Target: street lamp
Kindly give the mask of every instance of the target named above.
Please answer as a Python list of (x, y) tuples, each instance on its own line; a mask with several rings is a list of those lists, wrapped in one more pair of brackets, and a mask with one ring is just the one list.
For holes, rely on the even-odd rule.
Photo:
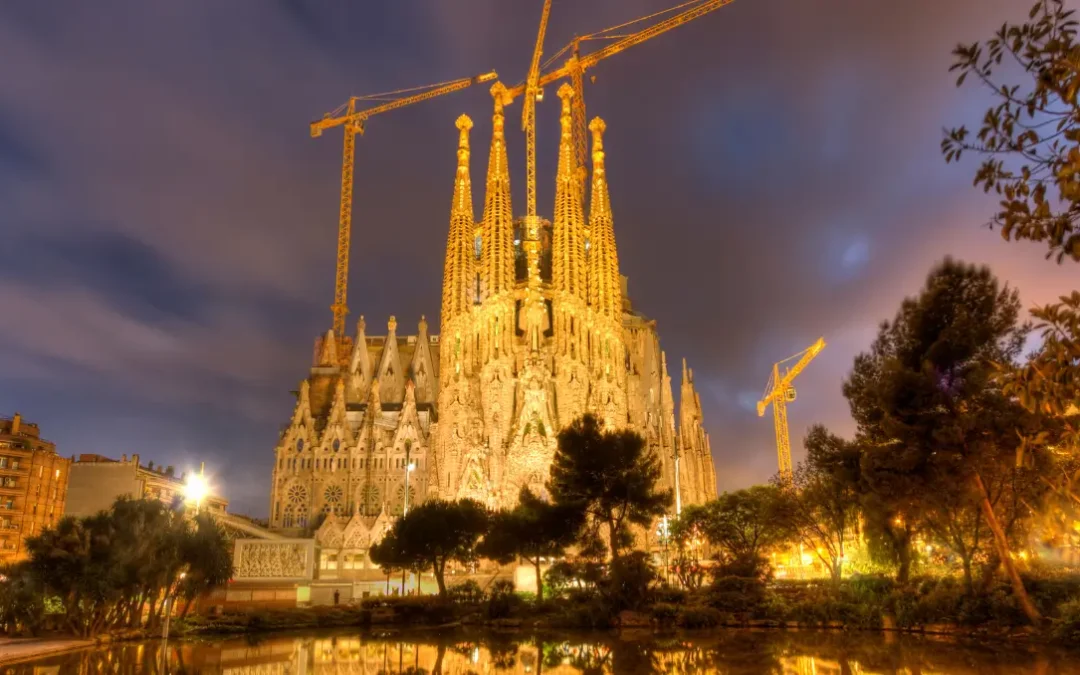
[(415, 463), (411, 462), (406, 465), (404, 496), (403, 515), (406, 515), (408, 510), (409, 494), (409, 481), (410, 475), (415, 469)]
[(204, 473), (205, 467), (204, 463), (200, 463), (200, 473), (189, 476), (185, 485), (184, 490), (186, 501), (195, 502), (196, 514), (199, 512), (202, 500), (208, 496), (209, 492), (209, 486)]
[(676, 516), (681, 515), (680, 467), (680, 461), (681, 457), (679, 443), (679, 438), (674, 421), (674, 416), (673, 414), (671, 424), (673, 443), (673, 452), (672, 457), (674, 464), (674, 478), (676, 511)]

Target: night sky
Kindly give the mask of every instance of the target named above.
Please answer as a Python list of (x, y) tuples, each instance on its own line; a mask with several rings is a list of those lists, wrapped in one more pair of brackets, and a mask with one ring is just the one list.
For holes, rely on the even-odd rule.
[[(131, 454), (186, 470), (204, 460), (235, 511), (266, 515), (273, 444), (294, 403), (289, 391), (307, 374), (315, 335), (330, 327), (340, 162), (340, 131), (311, 140), (307, 124), (348, 97), (496, 71), (511, 85), (525, 77), (541, 0), (371, 0), (351, 3), (250, 0), (143, 3), (71, 2), (0, 3), (0, 416), (20, 411), (65, 453)], [(983, 227), (995, 202), (969, 186), (973, 165), (945, 165), (938, 150), (942, 126), (977, 122), (989, 100), (976, 88), (955, 89), (948, 69), (954, 42), (982, 39), (1005, 20), (1021, 20), (1029, 4), (1018, 0), (738, 0), (732, 5), (602, 63), (585, 89), (588, 114), (605, 117), (608, 167), (620, 261), (636, 309), (656, 319), (676, 380), (680, 356), (694, 367), (722, 490), (767, 480), (777, 467), (772, 422), (754, 412), (772, 363), (824, 337), (830, 344), (797, 382), (798, 400), (788, 408), (796, 462), (807, 426), (819, 421), (844, 434), (853, 430), (840, 386), (855, 356), (943, 255), (988, 264), (1032, 305), (1076, 287), (1077, 267), (1046, 262), (1039, 244), (1008, 244)], [(435, 326), (454, 172), (457, 114), (472, 115), (474, 200), (481, 207), (492, 101), (485, 85), (375, 118), (358, 144), (349, 324), (365, 314), (370, 333), (381, 333), (390, 314), (410, 333), (423, 313)], [(675, 0), (555, 0), (546, 52), (552, 54), (576, 33), (588, 33), (675, 4)], [(551, 215), (559, 102), (551, 86), (539, 112), (539, 210)], [(515, 103), (507, 124), (516, 214), (524, 211), (524, 144)]]

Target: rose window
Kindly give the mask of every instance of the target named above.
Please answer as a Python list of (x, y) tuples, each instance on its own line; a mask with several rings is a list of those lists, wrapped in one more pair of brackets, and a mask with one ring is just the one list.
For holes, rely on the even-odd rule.
[(292, 485), (288, 491), (287, 496), (290, 503), (298, 505), (302, 505), (306, 500), (307, 495), (306, 490), (302, 485)]

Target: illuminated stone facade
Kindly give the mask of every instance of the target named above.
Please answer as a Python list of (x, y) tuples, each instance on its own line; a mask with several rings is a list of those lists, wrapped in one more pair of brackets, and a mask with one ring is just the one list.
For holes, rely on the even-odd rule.
[(277, 444), (271, 498), (272, 527), (297, 530), (310, 525), (318, 512), (334, 513), (339, 527), (371, 531), (379, 514), (399, 515), (405, 503), (406, 466), (415, 465), (408, 478), (409, 504), (434, 496), (449, 499), (471, 497), (493, 507), (512, 505), (523, 485), (543, 493), (559, 430), (586, 411), (595, 414), (609, 428), (630, 428), (642, 434), (663, 464), (663, 485), (674, 488), (677, 448), (681, 504), (699, 503), (715, 496), (715, 472), (692, 374), (683, 361), (678, 422), (666, 360), (653, 322), (632, 309), (619, 268), (605, 166), (604, 122), (592, 122), (592, 170), (588, 216), (585, 207), (585, 170), (576, 166), (571, 135), (570, 86), (559, 89), (563, 104), (555, 205), (551, 222), (538, 218), (513, 219), (503, 116), (505, 89), (498, 83), (492, 88), (495, 109), (482, 218), (475, 221), (470, 172), (469, 117), (458, 118), (459, 146), (444, 270), (440, 335), (430, 335), (423, 317), (416, 336), (399, 337), (393, 316), (383, 337), (368, 337), (362, 316), (354, 339), (328, 333), (317, 341), (311, 375), (301, 383), (293, 416)]

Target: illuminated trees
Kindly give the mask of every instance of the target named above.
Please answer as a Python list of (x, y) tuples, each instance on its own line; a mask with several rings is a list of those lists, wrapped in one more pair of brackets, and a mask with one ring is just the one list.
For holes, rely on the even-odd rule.
[(793, 538), (798, 540), (827, 566), (834, 581), (840, 581), (845, 553), (845, 544), (852, 531), (857, 527), (860, 499), (859, 487), (860, 469), (859, 450), (857, 446), (831, 433), (821, 425), (814, 425), (810, 430), (804, 443), (808, 454), (807, 459), (794, 471), (791, 490), (782, 492), (780, 517)]
[(559, 433), (557, 450), (551, 466), (551, 475), (548, 486), (555, 503), (570, 508), (576, 508), (585, 514), (592, 527), (586, 526), (584, 535), (595, 542), (598, 538), (597, 527), (604, 526), (609, 539), (612, 558), (617, 559), (632, 539), (630, 526), (648, 527), (656, 517), (663, 515), (672, 502), (672, 492), (656, 489), (662, 472), (659, 459), (649, 452), (642, 437), (631, 430), (606, 431), (602, 427), (601, 422), (591, 415), (584, 415)]
[(480, 555), (505, 564), (519, 557), (526, 559), (535, 568), (538, 603), (543, 601), (543, 589), (541, 571), (542, 558), (560, 557), (565, 554), (565, 549), (575, 541), (583, 524), (584, 513), (576, 507), (550, 503), (535, 495), (527, 487), (521, 489), (518, 505), (512, 510), (499, 512), (492, 516), (488, 531), (478, 549)]
[[(979, 535), (979, 527), (988, 528), (999, 560), (1009, 574), (1015, 595), (1031, 621), (1040, 620), (1012, 562), (1009, 538), (994, 507), (993, 485), (1015, 478), (1020, 435), (1038, 428), (1040, 421), (1003, 393), (994, 378), (995, 364), (1012, 364), (1022, 348), (1026, 330), (1016, 324), (1020, 304), (1015, 291), (1001, 287), (989, 270), (946, 260), (931, 272), (919, 297), (906, 299), (892, 322), (883, 323), (871, 351), (860, 355), (843, 388), (858, 426), (858, 441), (862, 447), (861, 474), (871, 508), (864, 509), (868, 527), (894, 537), (903, 564), (910, 559), (910, 528), (922, 522), (970, 563), (970, 549)], [(1032, 460), (1046, 449), (1030, 442), (1025, 448)]]
[(487, 530), (489, 516), (481, 503), (466, 499), (454, 502), (433, 499), (411, 509), (408, 513), (397, 520), (390, 531), (379, 544), (372, 546), (370, 553), (372, 561), (385, 569), (418, 569), (424, 566), (432, 569), (441, 597), (446, 597), (445, 568), (449, 561), (469, 562), (475, 559), (477, 543)]
[[(1004, 23), (992, 38), (982, 43), (961, 44), (954, 50), (957, 85), (976, 82), (989, 90), (996, 102), (985, 114), (974, 138), (965, 126), (950, 129), (941, 143), (946, 162), (959, 161), (964, 153), (976, 153), (983, 157), (973, 183), (1002, 197), (997, 211), (991, 220), (1005, 239), (1047, 242), (1047, 257), (1080, 262), (1080, 69), (1075, 10), (1066, 10), (1064, 0), (1037, 0), (1024, 23)], [(1064, 432), (1074, 445), (1080, 444), (1076, 407), (1080, 398), (1080, 292), (1074, 291), (1054, 303), (1031, 311), (1044, 340), (1036, 355), (1021, 367), (1006, 370), (1005, 393), (1018, 398), (1027, 408), (1065, 421)]]

